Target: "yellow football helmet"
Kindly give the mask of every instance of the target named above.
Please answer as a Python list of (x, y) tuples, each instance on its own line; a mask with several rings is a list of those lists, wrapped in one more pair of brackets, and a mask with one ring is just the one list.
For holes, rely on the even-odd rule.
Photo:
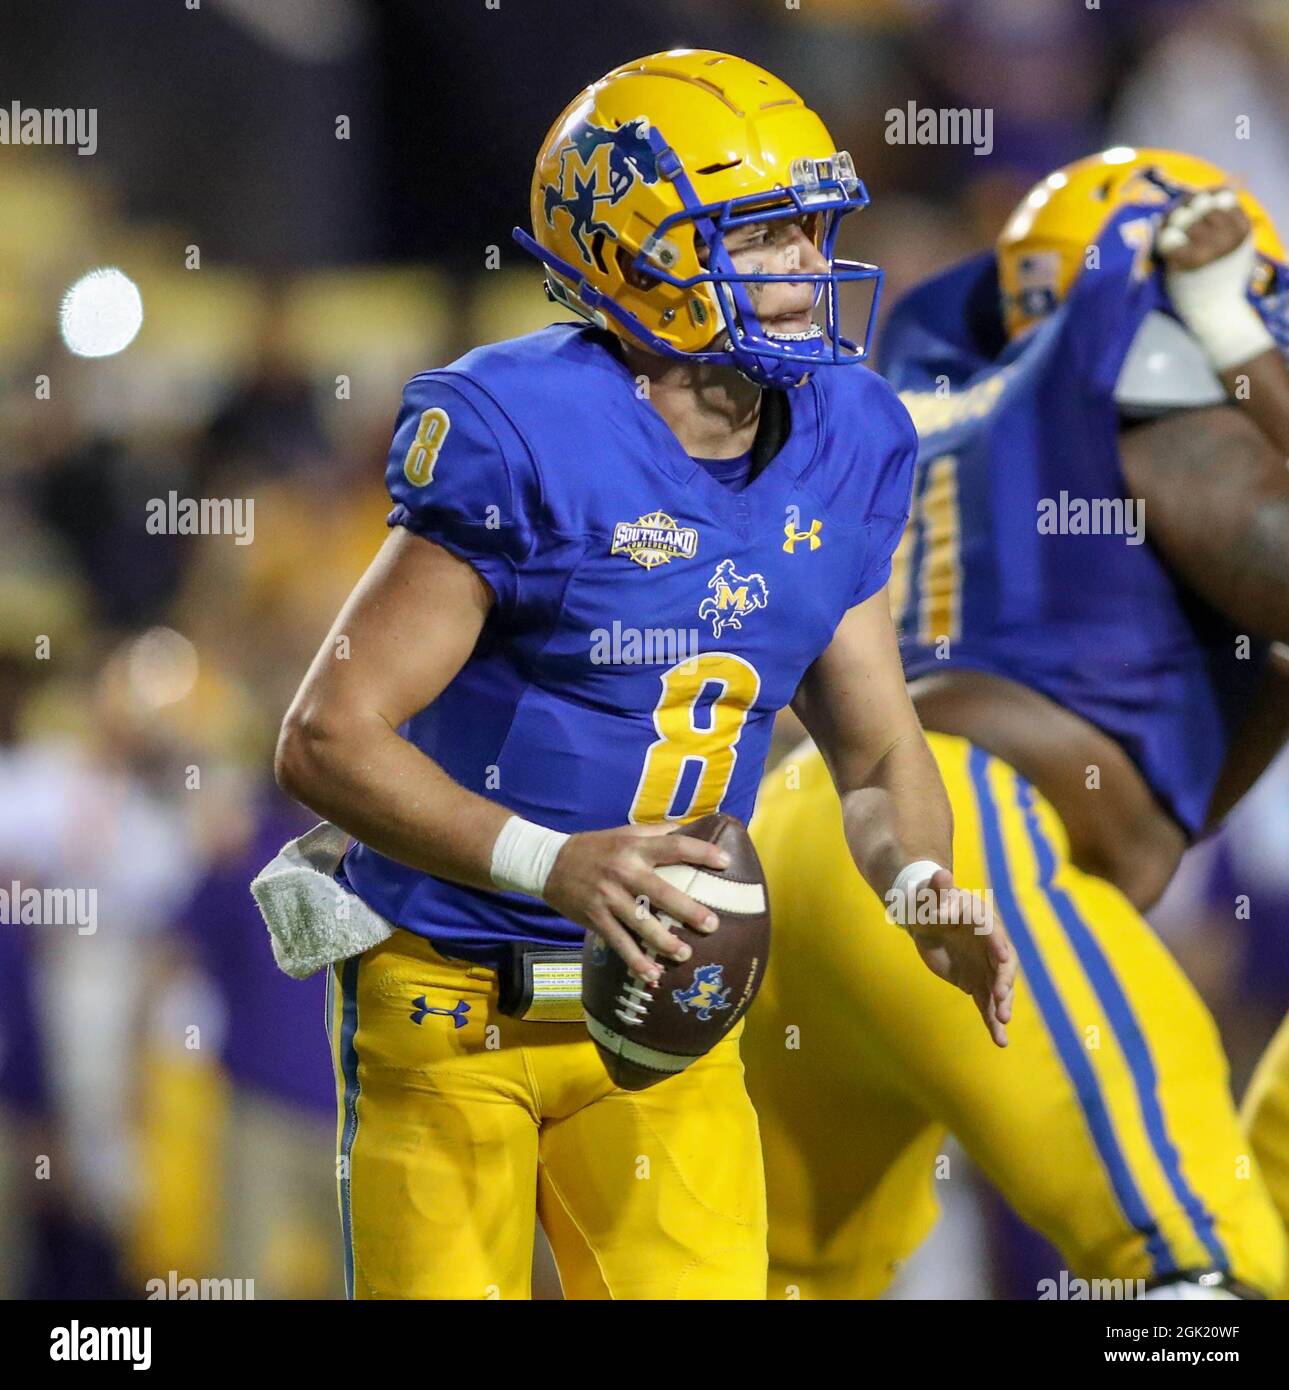
[[(868, 349), (882, 272), (874, 266), (832, 258), (841, 218), (869, 202), (849, 155), (838, 150), (819, 117), (786, 84), (744, 59), (710, 51), (674, 50), (620, 66), (579, 94), (554, 123), (539, 152), (530, 195), (533, 236), (516, 227), (515, 240), (547, 266), (550, 296), (607, 330), (664, 355), (697, 361), (727, 363), (762, 385), (796, 386), (816, 367), (861, 362)], [(738, 274), (724, 246), (725, 231), (742, 223), (808, 215), (815, 243), (830, 263), (827, 273)], [(745, 286), (770, 280), (813, 283), (826, 304), (825, 325), (799, 335), (771, 335), (759, 324)], [(862, 346), (840, 336), (837, 287), (854, 279), (877, 282)]]
[[(1237, 187), (1221, 168), (1189, 155), (1166, 150), (1117, 147), (1083, 159), (1053, 173), (1035, 185), (1012, 213), (997, 240), (996, 251), (1004, 320), (1009, 337), (1015, 337), (1037, 323), (1063, 300), (1084, 266), (1087, 249), (1098, 240), (1108, 221), (1124, 206), (1158, 204), (1162, 209), (1187, 192), (1220, 186)], [(1272, 321), (1284, 315), (1269, 297), (1283, 295), (1289, 275), (1284, 246), (1267, 212), (1250, 193), (1236, 188), (1239, 201), (1252, 223), (1259, 264), (1251, 289), (1278, 340), (1285, 329)]]

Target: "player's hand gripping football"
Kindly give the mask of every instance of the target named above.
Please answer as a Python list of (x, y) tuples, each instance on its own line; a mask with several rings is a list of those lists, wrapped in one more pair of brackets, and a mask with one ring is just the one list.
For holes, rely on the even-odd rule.
[(601, 936), (643, 980), (657, 981), (663, 970), (640, 943), (673, 960), (687, 960), (691, 948), (670, 932), (659, 914), (702, 932), (714, 931), (719, 923), (715, 913), (660, 878), (654, 869), (667, 864), (690, 864), (720, 871), (729, 866), (729, 854), (715, 845), (684, 835), (670, 834), (671, 826), (631, 826), (571, 835), (561, 849), (545, 885), (544, 900), (568, 919)]
[(1016, 966), (1016, 956), (1003, 925), (993, 917), (991, 901), (980, 894), (955, 887), (951, 872), (941, 868), (926, 883), (924, 889), (927, 910), (916, 915), (934, 917), (933, 922), (911, 921), (907, 927), (925, 964), (936, 974), (972, 997), (994, 1042), (1000, 1047), (1007, 1046), (1006, 1026), (1011, 1017)]

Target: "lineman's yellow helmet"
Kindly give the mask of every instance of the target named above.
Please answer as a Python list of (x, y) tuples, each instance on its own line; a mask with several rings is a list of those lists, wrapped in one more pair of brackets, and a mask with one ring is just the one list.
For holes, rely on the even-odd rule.
[(1053, 173), (1035, 185), (1012, 213), (995, 244), (1005, 326), (1011, 338), (1029, 329), (1061, 302), (1084, 267), (1086, 254), (1119, 208), (1137, 204), (1166, 206), (1187, 192), (1221, 186), (1233, 187), (1252, 224), (1259, 261), (1251, 291), (1265, 297), (1289, 276), (1284, 247), (1268, 213), (1250, 193), (1239, 189), (1222, 169), (1198, 158), (1174, 151), (1117, 147), (1077, 161)]
[[(859, 362), (868, 349), (839, 335), (838, 285), (851, 280), (877, 281), (869, 321), (870, 333), (882, 274), (876, 266), (832, 259), (840, 218), (869, 202), (849, 155), (839, 151), (819, 117), (786, 84), (744, 59), (709, 51), (678, 50), (653, 55), (619, 67), (581, 93), (557, 119), (538, 154), (531, 199), (533, 236), (516, 227), (515, 239), (546, 265), (551, 296), (620, 336), (668, 356), (732, 364), (761, 385), (796, 385), (818, 366)], [(723, 243), (726, 229), (746, 222), (814, 214), (813, 234), (829, 271), (783, 275), (737, 274)], [(813, 283), (825, 302), (825, 325), (799, 335), (770, 335), (760, 326), (744, 286), (750, 282), (774, 279)]]

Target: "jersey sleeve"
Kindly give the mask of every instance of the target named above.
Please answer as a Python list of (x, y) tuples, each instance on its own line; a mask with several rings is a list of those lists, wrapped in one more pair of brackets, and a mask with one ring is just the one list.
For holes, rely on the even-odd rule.
[(909, 516), (918, 443), (914, 427), (903, 407), (895, 402), (901, 417), (896, 442), (886, 455), (877, 478), (870, 505), (868, 543), (864, 570), (851, 601), (852, 608), (882, 589), (890, 577), (893, 556), (905, 529)]
[(467, 380), (451, 381), (436, 373), (415, 377), (405, 390), (386, 467), (386, 485), (393, 504), (387, 524), (399, 525), (441, 546), (472, 565), (494, 591), (500, 609), (507, 610), (516, 603), (520, 570), (534, 547), (538, 488), (534, 465), (518, 433), (486, 395)]

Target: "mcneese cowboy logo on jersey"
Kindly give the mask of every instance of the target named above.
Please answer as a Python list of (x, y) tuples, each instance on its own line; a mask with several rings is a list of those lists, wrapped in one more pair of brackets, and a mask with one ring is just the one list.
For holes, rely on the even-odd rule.
[(726, 627), (741, 629), (742, 618), (768, 605), (768, 586), (763, 576), (757, 572), (742, 577), (735, 572), (732, 559), (724, 559), (717, 567), (706, 587), (714, 592), (700, 603), (698, 613), (700, 619), (712, 619), (714, 637), (719, 638)]
[(615, 525), (610, 555), (625, 554), (636, 563), (647, 569), (651, 569), (674, 558), (694, 558), (698, 545), (697, 529), (679, 526), (675, 519), (659, 510), (642, 516), (634, 522), (619, 522)]
[(618, 235), (612, 225), (599, 219), (597, 209), (602, 205), (617, 205), (639, 178), (648, 185), (658, 181), (657, 158), (648, 141), (649, 121), (642, 115), (612, 130), (584, 121), (573, 130), (568, 144), (560, 150), (560, 185), (547, 184), (544, 191), (544, 206), (547, 225), (554, 228), (556, 211), (562, 211), (569, 217), (572, 237), (585, 262), (593, 264), (592, 250), (585, 237), (601, 233), (616, 241)]

